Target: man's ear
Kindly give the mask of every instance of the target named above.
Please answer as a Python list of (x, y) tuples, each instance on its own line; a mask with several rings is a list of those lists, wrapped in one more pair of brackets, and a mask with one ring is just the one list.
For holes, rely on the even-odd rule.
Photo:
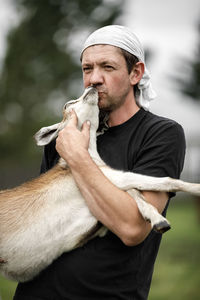
[(43, 146), (49, 144), (53, 139), (57, 138), (59, 130), (57, 129), (60, 127), (60, 123), (58, 123), (51, 126), (41, 128), (34, 136), (35, 140), (36, 140), (36, 144), (39, 146)]
[(134, 66), (129, 76), (130, 76), (130, 82), (132, 85), (136, 85), (141, 79), (144, 73), (144, 68), (145, 70), (144, 63), (142, 62), (137, 62)]

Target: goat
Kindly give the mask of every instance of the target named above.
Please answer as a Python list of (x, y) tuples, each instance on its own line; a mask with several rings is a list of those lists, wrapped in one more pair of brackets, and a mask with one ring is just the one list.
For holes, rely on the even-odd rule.
[[(95, 236), (103, 236), (107, 230), (103, 225), (99, 228), (97, 219), (90, 212), (83, 199), (66, 162), (61, 157), (58, 164), (52, 169), (29, 182), (25, 183), (18, 187), (0, 192), (0, 271), (4, 276), (17, 281), (25, 281), (30, 280), (50, 264), (59, 256), (63, 253), (71, 250), (82, 245)], [(89, 87), (84, 92), (82, 96), (77, 100), (70, 101), (65, 104), (63, 111), (63, 120), (59, 123), (48, 127), (44, 127), (36, 133), (35, 137), (38, 145), (45, 145), (57, 137), (58, 133), (67, 124), (69, 117), (69, 111), (73, 108), (77, 114), (78, 120), (78, 127), (80, 128), (85, 120), (89, 120), (91, 124), (90, 129), (90, 137), (89, 152), (92, 158), (106, 176), (119, 188), (130, 193), (130, 195), (134, 198), (143, 217), (151, 222), (152, 227), (156, 230), (162, 232), (170, 228), (169, 222), (151, 205), (146, 202), (139, 190), (170, 191), (177, 191), (179, 190), (195, 194), (200, 196), (200, 185), (196, 184), (188, 183), (166, 177), (158, 178), (137, 174), (115, 170), (109, 167), (103, 162), (98, 154), (96, 147), (96, 133), (98, 126), (98, 93), (95, 88)]]

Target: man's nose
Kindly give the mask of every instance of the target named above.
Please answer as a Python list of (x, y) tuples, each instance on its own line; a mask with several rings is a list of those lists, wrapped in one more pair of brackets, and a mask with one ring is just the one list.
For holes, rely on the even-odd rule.
[(95, 85), (102, 84), (103, 82), (103, 75), (101, 71), (97, 69), (93, 69), (93, 70), (90, 77), (90, 85)]

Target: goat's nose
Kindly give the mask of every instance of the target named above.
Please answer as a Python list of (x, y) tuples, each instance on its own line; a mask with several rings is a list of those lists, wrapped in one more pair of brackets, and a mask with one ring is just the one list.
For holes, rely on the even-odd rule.
[(88, 98), (88, 96), (97, 94), (98, 93), (96, 88), (93, 86), (88, 86), (85, 90), (83, 96), (83, 100), (87, 100)]

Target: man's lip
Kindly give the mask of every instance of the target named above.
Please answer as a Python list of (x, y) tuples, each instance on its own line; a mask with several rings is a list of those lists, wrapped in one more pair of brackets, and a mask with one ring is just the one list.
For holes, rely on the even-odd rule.
[(99, 94), (106, 93), (103, 91), (98, 91)]

